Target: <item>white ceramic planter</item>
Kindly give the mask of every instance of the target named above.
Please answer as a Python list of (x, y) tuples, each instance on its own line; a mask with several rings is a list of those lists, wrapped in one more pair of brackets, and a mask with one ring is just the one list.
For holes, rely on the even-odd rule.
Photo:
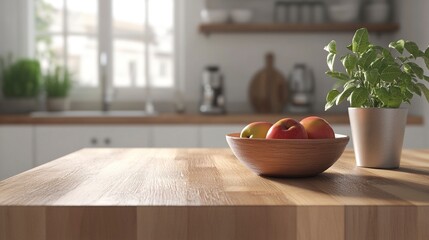
[(70, 109), (70, 102), (69, 98), (48, 98), (46, 104), (47, 102), (47, 110), (50, 111), (66, 111)]
[(374, 108), (349, 108), (349, 115), (352, 133), (353, 144), (356, 157), (356, 165), (362, 167), (389, 169), (399, 168), (405, 129), (407, 118), (408, 109)]

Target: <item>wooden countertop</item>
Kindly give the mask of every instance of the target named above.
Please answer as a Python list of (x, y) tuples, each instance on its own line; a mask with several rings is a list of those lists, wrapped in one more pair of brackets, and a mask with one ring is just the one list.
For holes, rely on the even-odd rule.
[[(298, 120), (310, 115), (283, 114), (281, 115), (271, 114), (273, 115), (253, 114), (238, 114), (216, 115), (186, 114), (182, 115), (178, 114), (158, 114), (160, 115), (141, 117), (123, 117), (119, 116), (99, 117), (63, 117), (55, 116), (33, 117), (29, 115), (0, 115), (0, 125), (11, 124), (32, 124), (36, 125), (51, 124), (136, 124), (247, 124), (251, 122), (262, 121), (275, 122), (282, 118), (290, 117)], [(349, 124), (349, 119), (347, 114), (315, 114), (322, 117), (332, 124)], [(424, 121), (422, 116), (408, 116), (408, 124), (413, 125), (422, 125)]]
[(74, 239), (222, 239), (412, 239), (429, 239), (429, 150), (404, 150), (401, 168), (397, 170), (381, 170), (355, 167), (353, 151), (347, 150), (336, 164), (321, 175), (312, 178), (294, 179), (262, 178), (247, 170), (233, 155), (229, 149), (85, 149), (0, 182), (0, 240), (13, 239), (51, 240)]

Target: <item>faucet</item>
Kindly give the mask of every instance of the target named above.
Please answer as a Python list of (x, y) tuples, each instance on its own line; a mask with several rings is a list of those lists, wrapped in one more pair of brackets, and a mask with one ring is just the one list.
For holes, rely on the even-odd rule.
[(111, 106), (112, 100), (112, 95), (113, 90), (111, 89), (111, 85), (109, 81), (108, 80), (107, 71), (108, 63), (108, 59), (107, 54), (103, 52), (103, 53), (100, 54), (100, 77), (101, 87), (102, 107), (102, 111), (105, 112), (109, 111)]

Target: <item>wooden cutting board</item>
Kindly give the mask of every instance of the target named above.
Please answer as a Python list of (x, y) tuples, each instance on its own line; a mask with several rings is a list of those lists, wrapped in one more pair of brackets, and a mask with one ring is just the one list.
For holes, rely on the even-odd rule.
[(276, 69), (274, 65), (275, 61), (275, 56), (271, 53), (266, 54), (265, 66), (263, 69), (256, 73), (251, 82), (249, 88), (249, 98), (252, 106), (255, 112), (260, 113), (280, 113), (283, 111), (284, 107), (287, 102), (287, 82), (284, 76)]

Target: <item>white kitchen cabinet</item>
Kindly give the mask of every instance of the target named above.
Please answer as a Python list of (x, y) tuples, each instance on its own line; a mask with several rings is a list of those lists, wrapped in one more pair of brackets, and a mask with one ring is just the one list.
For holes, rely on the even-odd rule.
[(155, 125), (151, 127), (152, 135), (152, 147), (169, 148), (188, 148), (186, 147), (193, 148), (200, 147), (200, 127), (197, 125)]
[(0, 180), (4, 179), (17, 174), (21, 172), (25, 171), (33, 167), (33, 130), (32, 126), (24, 126), (6, 125), (2, 125), (0, 128)]
[(244, 125), (240, 125), (236, 124), (238, 125), (202, 125), (201, 128), (201, 147), (206, 148), (227, 148), (228, 146), (225, 136), (226, 134), (239, 132), (246, 126)]
[(83, 148), (112, 147), (149, 147), (149, 127), (141, 126), (77, 126), (57, 125), (59, 126), (35, 126), (35, 139), (36, 165), (40, 165), (68, 154)]

